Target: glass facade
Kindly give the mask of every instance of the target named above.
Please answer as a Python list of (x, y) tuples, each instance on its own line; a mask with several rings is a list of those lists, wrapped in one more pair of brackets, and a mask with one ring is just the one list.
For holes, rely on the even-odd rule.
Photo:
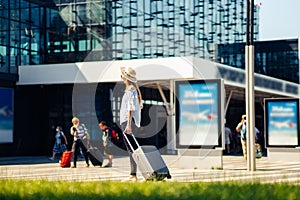
[(43, 17), (43, 9), (39, 6), (35, 4), (26, 1), (14, 0), (9, 1), (7, 0), (1, 0), (0, 5), (0, 72), (17, 74), (17, 67), (21, 65), (38, 64), (42, 62), (41, 58), (42, 54), (42, 46), (43, 42), (42, 37), (43, 29), (43, 25), (42, 21)]
[[(255, 62), (255, 72), (258, 73), (263, 74), (284, 80), (289, 81), (296, 83), (299, 83), (299, 58), (298, 39), (292, 39), (288, 40), (266, 41), (254, 42)], [(214, 61), (232, 66), (238, 68), (245, 69), (245, 43), (240, 43), (238, 44), (223, 44), (218, 46), (217, 55)]]
[[(208, 59), (213, 59), (216, 44), (240, 42), (245, 41), (246, 21), (246, 8), (245, 1), (241, 0), (149, 0), (142, 1), (132, 0), (46, 0), (42, 1), (34, 0), (0, 0), (0, 72), (17, 74), (18, 65), (30, 65), (90, 61), (113, 60), (181, 56), (193, 56)], [(255, 28), (254, 39), (258, 40), (258, 15), (259, 7), (255, 7)]]
[(110, 44), (105, 40), (111, 37), (111, 29), (108, 23), (111, 10), (110, 2), (102, 0), (97, 1), (63, 0), (56, 1), (48, 0), (44, 1), (26, 0), (0, 0), (0, 72), (17, 74), (17, 67), (21, 65), (30, 65), (54, 63), (58, 63), (75, 62), (87, 60), (111, 60)]
[(111, 38), (111, 1), (97, 0), (59, 0), (53, 1), (53, 6), (48, 5), (46, 17), (46, 33), (47, 51), (45, 54), (45, 63), (60, 63), (84, 61), (99, 60), (111, 60), (111, 42), (109, 42), (109, 38)]
[[(113, 39), (113, 59), (128, 59), (149, 58), (162, 57), (185, 56), (193, 56), (208, 59), (214, 56), (215, 44), (242, 42), (245, 41), (246, 25), (246, 2), (242, 0), (148, 0), (144, 1), (130, 0), (125, 0), (121, 1), (112, 1), (113, 19)], [(258, 39), (258, 15), (259, 7), (255, 7), (254, 41)]]

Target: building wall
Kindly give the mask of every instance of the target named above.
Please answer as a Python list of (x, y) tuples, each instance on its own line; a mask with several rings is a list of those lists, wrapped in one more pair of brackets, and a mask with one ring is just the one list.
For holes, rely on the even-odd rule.
[[(91, 139), (100, 143), (102, 138), (98, 123), (103, 120), (111, 127), (115, 127), (118, 131), (119, 123), (119, 110), (124, 87), (118, 86), (114, 83), (103, 83), (101, 84), (75, 84), (35, 85), (16, 86), (15, 90), (14, 129), (13, 143), (0, 144), (0, 156), (21, 156), (28, 155), (32, 156), (43, 155), (51, 155), (54, 142), (55, 129), (58, 125), (62, 126), (63, 130), (69, 141), (68, 149), (71, 149), (73, 137), (70, 135), (71, 119), (75, 116), (80, 119), (80, 123), (84, 123), (88, 129)], [(141, 88), (145, 102), (144, 108), (142, 112), (142, 128), (136, 134), (142, 144), (150, 144), (155, 145), (160, 149), (165, 148), (167, 135), (165, 124), (160, 124), (160, 130), (156, 129), (158, 123), (166, 122), (166, 119), (159, 121), (155, 118), (155, 115), (149, 113), (156, 109), (163, 109), (162, 103), (156, 106), (152, 101), (158, 102), (162, 101), (157, 90)]]
[[(214, 55), (215, 44), (239, 42), (245, 41), (246, 23), (246, 6), (244, 1), (234, 0), (204, 0), (200, 1), (180, 0), (163, 0), (157, 1), (147, 0), (143, 1), (131, 0), (116, 1), (106, 0), (79, 1), (71, 0), (50, 0), (44, 1), (30, 0), (0, 1), (0, 72), (17, 74), (18, 65), (31, 65), (48, 63), (60, 63), (90, 61), (165, 57), (184, 56), (192, 56), (210, 59)], [(258, 40), (258, 19), (259, 7), (255, 7), (256, 14), (254, 39)]]
[[(254, 47), (255, 57), (254, 59), (255, 63), (254, 65), (256, 73), (263, 74), (273, 77), (292, 82), (299, 83), (299, 58), (298, 39), (291, 39), (289, 40), (261, 41), (254, 42)], [(215, 62), (226, 64), (238, 68), (245, 69), (245, 43), (237, 43), (235, 44), (223, 44), (218, 46), (217, 54)]]
[[(132, 59), (162, 57), (185, 56), (192, 56), (209, 59), (214, 55), (214, 44), (241, 42), (245, 41), (246, 25), (246, 5), (245, 1), (231, 0), (204, 0), (200, 1), (180, 0), (165, 0), (153, 1), (148, 0), (144, 1), (113, 1), (112, 6), (113, 15), (112, 26), (113, 30), (112, 41), (113, 59)], [(254, 40), (258, 40), (258, 19), (259, 7), (255, 7), (255, 25)]]

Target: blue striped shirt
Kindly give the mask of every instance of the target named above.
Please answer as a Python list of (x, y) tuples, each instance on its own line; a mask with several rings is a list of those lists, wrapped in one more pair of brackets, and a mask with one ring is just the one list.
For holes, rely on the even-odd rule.
[(72, 132), (73, 128), (74, 127), (77, 129), (76, 133), (74, 136), (74, 141), (77, 141), (78, 139), (83, 140), (87, 139), (87, 131), (85, 127), (81, 125), (79, 125), (78, 128), (77, 128), (74, 126), (71, 127), (70, 132)]

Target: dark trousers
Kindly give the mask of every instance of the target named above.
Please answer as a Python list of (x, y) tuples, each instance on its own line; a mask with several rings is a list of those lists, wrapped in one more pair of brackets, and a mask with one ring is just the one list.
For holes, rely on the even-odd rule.
[[(125, 144), (127, 150), (129, 154), (131, 168), (130, 175), (136, 176), (137, 172), (137, 165), (132, 156), (133, 151), (122, 133), (123, 137), (123, 140)], [(134, 137), (130, 134), (127, 134), (125, 133), (128, 139), (134, 150), (137, 149), (137, 145), (133, 138)], [(125, 122), (121, 124), (121, 128), (123, 132), (124, 131), (126, 127), (127, 123), (128, 122)], [(137, 128), (134, 123), (133, 121), (132, 124), (132, 128), (133, 132), (136, 132), (134, 131), (138, 129)]]
[(76, 140), (78, 141), (74, 141), (72, 149), (73, 151), (74, 156), (73, 159), (73, 164), (76, 168), (76, 164), (78, 156), (78, 155), (80, 152), (80, 147), (82, 151), (82, 152), (84, 155), (85, 160), (87, 165), (89, 165), (89, 161), (87, 151), (87, 142), (81, 141), (83, 140)]

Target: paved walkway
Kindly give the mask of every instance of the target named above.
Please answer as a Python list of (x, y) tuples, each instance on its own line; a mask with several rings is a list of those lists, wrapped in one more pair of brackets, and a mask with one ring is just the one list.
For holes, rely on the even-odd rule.
[[(246, 162), (241, 156), (223, 156), (223, 170), (187, 169), (181, 169), (176, 167), (173, 160), (176, 160), (177, 156), (169, 155), (162, 155), (168, 165), (172, 178), (166, 181), (183, 182), (190, 182), (201, 181), (208, 182), (212, 181), (216, 182), (223, 181), (257, 181), (266, 183), (267, 182), (291, 182), (299, 184), (300, 182), (300, 162), (269, 162), (267, 158), (265, 157), (256, 160), (257, 171), (251, 172), (247, 171)], [(52, 161), (48, 160), (48, 157), (2, 157), (0, 160), (0, 179), (28, 179), (67, 180), (72, 181), (76, 180), (81, 181), (120, 181), (126, 178), (129, 172), (129, 157), (119, 157), (114, 159), (114, 164), (112, 168), (107, 168), (93, 167), (85, 168), (85, 164), (82, 160), (78, 162), (76, 169), (70, 168), (60, 168), (58, 161)], [(143, 179), (139, 172), (138, 178), (141, 182)], [(108, 160), (104, 160), (105, 165)]]

